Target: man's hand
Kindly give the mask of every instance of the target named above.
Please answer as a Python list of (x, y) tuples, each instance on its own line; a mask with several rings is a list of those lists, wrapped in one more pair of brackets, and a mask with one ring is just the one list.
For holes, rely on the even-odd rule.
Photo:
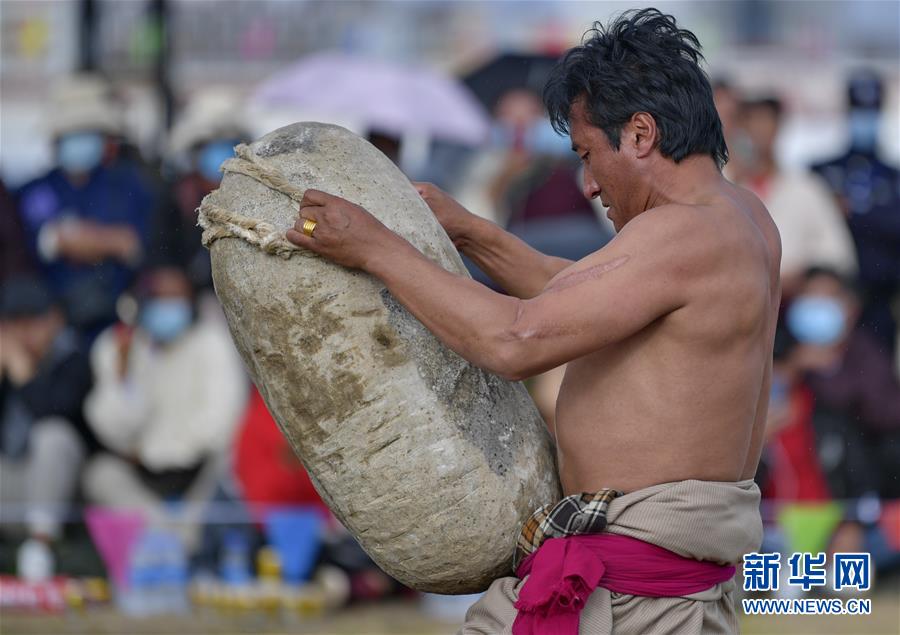
[(468, 225), (474, 215), (441, 189), (431, 183), (421, 182), (414, 182), (413, 184), (420, 195), (427, 204), (456, 247), (460, 248), (460, 242), (465, 238)]
[[(308, 188), (300, 204), (299, 217), (294, 227), (286, 232), (286, 237), (290, 242), (314, 252), (338, 264), (352, 268), (366, 269), (371, 259), (389, 247), (399, 237), (363, 208), (340, 197)], [(314, 220), (316, 224), (311, 237), (303, 233), (303, 224), (306, 219)]]

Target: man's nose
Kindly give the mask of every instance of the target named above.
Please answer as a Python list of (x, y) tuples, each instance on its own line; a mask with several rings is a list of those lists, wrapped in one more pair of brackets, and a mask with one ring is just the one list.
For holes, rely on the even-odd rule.
[(585, 169), (583, 171), (583, 193), (586, 198), (590, 199), (594, 199), (601, 193), (601, 189), (594, 179), (589, 170)]

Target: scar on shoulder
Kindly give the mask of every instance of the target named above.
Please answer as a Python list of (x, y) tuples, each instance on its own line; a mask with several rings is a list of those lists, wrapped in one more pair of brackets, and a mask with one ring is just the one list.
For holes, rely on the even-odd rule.
[(544, 290), (544, 292), (559, 291), (600, 277), (609, 272), (622, 266), (630, 259), (631, 255), (625, 254), (614, 259), (591, 266), (581, 270), (575, 271), (556, 280)]

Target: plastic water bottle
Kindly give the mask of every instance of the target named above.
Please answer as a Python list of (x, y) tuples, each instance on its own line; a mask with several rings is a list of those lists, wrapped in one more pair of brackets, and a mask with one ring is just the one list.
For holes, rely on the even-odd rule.
[(233, 586), (243, 586), (249, 584), (252, 576), (251, 571), (250, 545), (246, 536), (242, 531), (235, 529), (227, 532), (223, 539), (220, 555), (220, 576), (225, 584)]
[(153, 532), (149, 530), (143, 533), (133, 546), (129, 557), (126, 588), (120, 589), (117, 595), (117, 600), (121, 609), (126, 615), (139, 617), (153, 614), (155, 605), (153, 594), (155, 583), (154, 579), (157, 554), (154, 548), (154, 539)]
[(54, 571), (54, 560), (52, 551), (47, 543), (38, 539), (28, 538), (20, 547), (17, 554), (17, 571), (20, 578), (32, 583), (43, 582), (53, 577)]
[(158, 570), (156, 578), (158, 586), (157, 593), (159, 600), (158, 613), (175, 614), (185, 613), (188, 609), (187, 593), (188, 571), (186, 554), (178, 536), (172, 532), (161, 532), (158, 538), (159, 553), (157, 566)]
[(187, 595), (187, 561), (183, 548), (176, 534), (159, 529), (148, 529), (138, 540), (129, 559), (128, 587), (119, 594), (119, 604), (124, 613), (137, 617), (171, 613), (182, 613), (188, 610)]

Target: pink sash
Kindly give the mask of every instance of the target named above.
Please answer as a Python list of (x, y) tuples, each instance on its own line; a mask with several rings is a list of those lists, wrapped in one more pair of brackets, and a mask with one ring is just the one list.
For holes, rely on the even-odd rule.
[(649, 597), (679, 597), (706, 590), (733, 577), (736, 567), (687, 558), (660, 547), (635, 538), (607, 533), (599, 533), (547, 539), (538, 550), (523, 560), (516, 573), (519, 578), (531, 574), (522, 586), (515, 607), (519, 610), (512, 631), (513, 635), (577, 635), (580, 615), (590, 594), (599, 586), (617, 593)]

